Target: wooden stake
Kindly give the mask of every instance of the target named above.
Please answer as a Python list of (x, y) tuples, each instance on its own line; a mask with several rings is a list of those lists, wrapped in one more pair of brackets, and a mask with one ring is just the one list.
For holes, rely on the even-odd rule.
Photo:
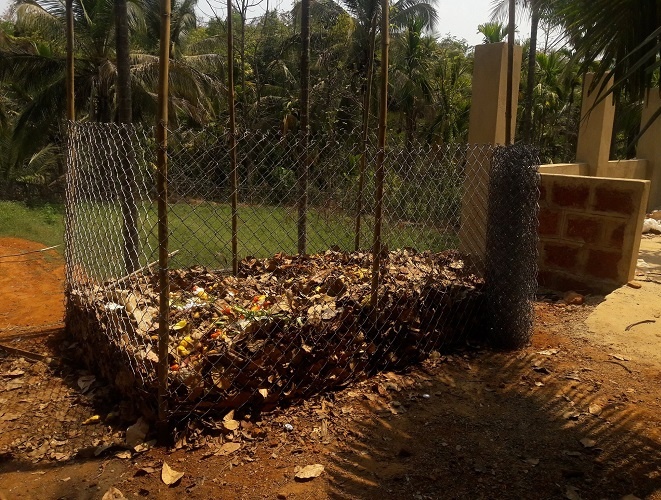
[(67, 98), (66, 105), (66, 116), (69, 121), (75, 121), (75, 102), (74, 79), (74, 31), (73, 0), (66, 0), (66, 92)]
[(297, 225), (298, 239), (298, 253), (302, 255), (307, 254), (307, 218), (309, 163), (309, 87), (310, 73), (309, 68), (310, 46), (310, 0), (301, 0), (301, 38), (302, 42), (300, 60), (301, 79), (300, 100), (300, 144), (302, 152), (298, 168), (298, 221)]
[(227, 29), (228, 99), (229, 121), (229, 131), (230, 165), (231, 172), (230, 176), (231, 188), (231, 216), (232, 234), (231, 238), (232, 256), (232, 269), (233, 275), (237, 276), (239, 263), (238, 254), (238, 171), (236, 149), (235, 97), (234, 76), (234, 58), (233, 35), (232, 10), (232, 0), (227, 0)]
[(384, 166), (386, 139), (387, 113), (388, 83), (389, 51), (390, 38), (389, 33), (389, 0), (381, 0), (382, 19), (381, 34), (382, 38), (381, 47), (381, 79), (377, 160), (375, 176), (376, 189), (375, 198), (375, 220), (373, 240), (373, 256), (371, 294), (370, 303), (374, 314), (376, 314), (378, 303), (378, 292), (380, 265), (380, 257), (382, 246), (381, 236), (382, 222), (384, 181), (385, 173)]
[(515, 0), (509, 0), (508, 46), (507, 84), (506, 95), (506, 109), (505, 140), (505, 144), (509, 145), (513, 142), (512, 131), (512, 114), (516, 111), (512, 109), (513, 99), (513, 91), (512, 87), (513, 83), (513, 59), (515, 31)]
[(161, 0), (160, 4), (161, 16), (159, 58), (159, 85), (157, 109), (156, 137), (157, 143), (157, 177), (158, 211), (159, 267), (159, 308), (158, 353), (159, 357), (158, 370), (158, 413), (160, 438), (164, 442), (167, 438), (167, 402), (169, 365), (168, 360), (169, 325), (168, 224), (167, 205), (168, 201), (167, 182), (167, 153), (169, 78), (170, 34), (171, 0)]

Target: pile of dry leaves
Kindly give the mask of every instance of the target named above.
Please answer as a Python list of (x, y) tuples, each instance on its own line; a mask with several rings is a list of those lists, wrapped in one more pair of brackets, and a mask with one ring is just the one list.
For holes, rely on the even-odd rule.
[[(178, 414), (234, 407), (250, 403), (267, 406), (345, 385), (380, 369), (402, 367), (424, 358), (429, 352), (465, 335), (478, 323), (483, 281), (467, 271), (459, 254), (454, 251), (435, 253), (400, 250), (387, 253), (382, 260), (377, 313), (370, 308), (371, 254), (328, 251), (321, 255), (293, 256), (279, 254), (267, 259), (246, 258), (241, 264), (238, 277), (200, 267), (170, 272), (170, 307), (169, 372), (170, 410)], [(155, 394), (158, 353), (158, 276), (146, 273), (128, 280), (70, 292), (67, 329), (87, 348), (84, 355), (89, 366), (144, 403), (146, 395)]]

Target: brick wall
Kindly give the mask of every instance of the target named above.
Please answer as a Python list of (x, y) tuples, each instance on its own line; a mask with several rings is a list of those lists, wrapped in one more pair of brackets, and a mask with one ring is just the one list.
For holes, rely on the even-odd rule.
[(646, 181), (550, 174), (541, 174), (539, 226), (539, 282), (541, 286), (559, 290), (574, 290), (582, 292), (608, 292), (634, 278), (643, 220), (649, 192), (650, 182)]

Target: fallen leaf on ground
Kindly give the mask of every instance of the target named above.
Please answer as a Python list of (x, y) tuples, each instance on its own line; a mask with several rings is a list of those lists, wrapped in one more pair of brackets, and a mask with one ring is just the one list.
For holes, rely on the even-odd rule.
[(164, 483), (169, 486), (174, 484), (180, 480), (184, 475), (184, 473), (173, 470), (166, 462), (163, 462), (161, 474), (161, 478)]
[(230, 454), (233, 453), (241, 448), (241, 443), (228, 442), (223, 444), (215, 454), (216, 455), (221, 456), (225, 456)]
[(591, 404), (588, 409), (588, 410), (591, 415), (599, 415), (602, 413), (603, 409), (600, 405), (596, 404)]
[(94, 415), (82, 422), (82, 425), (88, 425), (95, 424), (101, 422), (101, 418), (100, 415)]
[(124, 499), (126, 498), (120, 490), (114, 487), (112, 487), (103, 495), (102, 500), (119, 500)]
[(13, 378), (21, 376), (25, 373), (23, 370), (18, 369), (0, 374), (0, 376), (9, 378)]
[(555, 355), (559, 352), (559, 349), (550, 349), (546, 350), (538, 351), (537, 354), (548, 356)]
[(121, 451), (116, 453), (115, 456), (116, 458), (123, 459), (130, 459), (132, 456), (131, 452), (127, 450), (123, 451)]
[(298, 471), (295, 475), (295, 479), (303, 481), (310, 480), (315, 478), (319, 476), (324, 470), (324, 466), (321, 464), (315, 464), (313, 465), (309, 465), (304, 467)]
[(85, 393), (91, 386), (96, 380), (96, 377), (93, 375), (86, 375), (78, 378), (77, 384), (81, 390), (82, 393)]
[(141, 476), (151, 474), (155, 472), (157, 470), (152, 467), (146, 467), (148, 466), (140, 468), (136, 471), (135, 476)]
[(128, 446), (133, 447), (143, 442), (146, 436), (149, 431), (149, 426), (147, 422), (141, 417), (135, 423), (127, 428), (126, 433), (125, 441)]
[(586, 448), (592, 448), (596, 445), (596, 441), (592, 439), (588, 438), (584, 438), (580, 440), (580, 443)]
[(577, 491), (575, 487), (571, 486), (567, 486), (565, 494), (565, 498), (569, 500), (581, 500), (581, 498)]

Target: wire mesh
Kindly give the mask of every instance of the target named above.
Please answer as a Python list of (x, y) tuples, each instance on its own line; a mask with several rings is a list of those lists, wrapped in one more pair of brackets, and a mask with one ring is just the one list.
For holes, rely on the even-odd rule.
[[(222, 129), (208, 128), (201, 130), (174, 130), (169, 133), (168, 157), (170, 284), (170, 334), (168, 348), (168, 414), (176, 419), (250, 405), (266, 407), (346, 385), (385, 368), (403, 368), (480, 330), (486, 313), (484, 270), (485, 226), (492, 146), (436, 145), (413, 142), (387, 149), (382, 248), (377, 311), (370, 307), (374, 197), (374, 159), (377, 153), (372, 137), (363, 148), (360, 131), (313, 133), (308, 150), (303, 152), (296, 134), (244, 130), (236, 137), (239, 177), (238, 276), (231, 273), (232, 254), (228, 140)], [(88, 345), (86, 362), (144, 407), (152, 407), (158, 356), (156, 335), (159, 282), (148, 263), (156, 260), (153, 142), (149, 132), (115, 125), (70, 124), (69, 132), (67, 220), (68, 268), (68, 331)], [(306, 152), (309, 162), (306, 254), (297, 256), (297, 171)], [(367, 167), (362, 201), (357, 198), (362, 154)], [(361, 217), (360, 245), (356, 248), (356, 217)]]
[(538, 153), (534, 148), (521, 145), (497, 148), (494, 153), (490, 180), (487, 233), (486, 276), (486, 290), (491, 337), (500, 346), (514, 348), (526, 345), (530, 340), (534, 315), (533, 304), (537, 286), (536, 280), (537, 270), (539, 158)]

